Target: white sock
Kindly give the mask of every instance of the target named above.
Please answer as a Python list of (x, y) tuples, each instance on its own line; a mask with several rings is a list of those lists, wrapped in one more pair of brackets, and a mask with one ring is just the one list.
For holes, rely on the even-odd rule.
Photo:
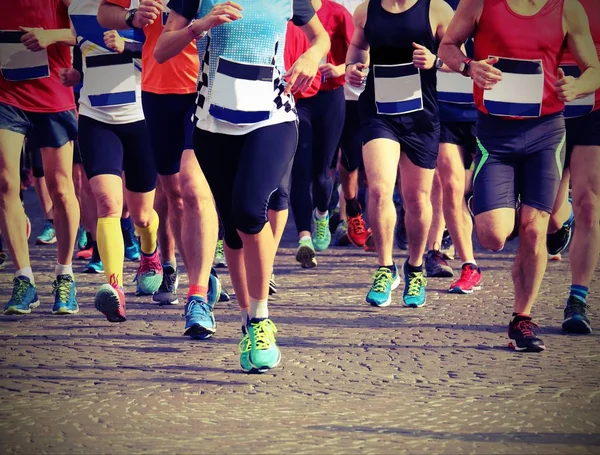
[(74, 276), (73, 272), (72, 265), (64, 265), (57, 263), (55, 267), (55, 272), (56, 276), (63, 275), (69, 275), (73, 277)]
[(328, 211), (326, 211), (322, 214), (318, 211), (320, 210), (315, 210), (315, 218), (318, 220), (323, 220), (327, 218), (328, 216)]
[(467, 261), (463, 262), (462, 266), (464, 267), (465, 265), (470, 264), (475, 266), (476, 268), (477, 266), (477, 262), (474, 260), (469, 260), (471, 261)]
[(268, 313), (268, 299), (258, 300), (250, 297), (250, 301), (249, 314), (250, 319), (257, 318), (262, 318), (260, 319), (268, 318), (269, 314)]
[(248, 323), (248, 309), (240, 309), (240, 314), (242, 322), (242, 326), (246, 326)]
[(300, 242), (307, 240), (312, 240), (311, 237), (312, 236), (304, 236), (300, 238)]
[(33, 275), (32, 268), (30, 267), (26, 267), (15, 272), (15, 277), (25, 276), (26, 277), (30, 279), (31, 284), (35, 284), (34, 276)]

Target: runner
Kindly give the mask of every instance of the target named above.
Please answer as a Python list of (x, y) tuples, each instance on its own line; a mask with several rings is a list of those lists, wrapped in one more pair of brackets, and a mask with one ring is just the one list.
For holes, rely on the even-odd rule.
[(157, 249), (157, 231), (159, 220), (153, 208), (156, 173), (152, 159), (148, 159), (151, 149), (141, 106), (140, 81), (140, 65), (138, 60), (140, 44), (133, 39), (133, 33), (128, 34), (130, 39), (121, 55), (110, 50), (114, 36), (112, 32), (100, 26), (96, 17), (101, 0), (74, 0), (69, 7), (69, 13), (83, 57), (82, 76), (77, 69), (63, 70), (64, 82), (68, 85), (76, 84), (83, 75), (83, 86), (81, 90), (79, 123), (80, 131), (79, 139), (84, 165), (97, 205), (97, 244), (108, 283), (101, 286), (95, 297), (95, 307), (111, 322), (126, 321), (125, 300), (123, 289), (124, 244), (121, 228), (121, 217), (123, 209), (123, 195), (122, 176), (124, 171), (128, 207), (141, 240), (142, 257), (137, 274), (137, 294), (153, 294), (161, 284), (163, 272)]
[[(422, 261), (432, 216), (430, 196), (439, 143), (439, 128), (436, 92), (436, 69), (443, 69), (443, 62), (434, 55), (452, 16), (452, 9), (442, 0), (404, 0), (400, 1), (372, 0), (359, 6), (354, 14), (355, 32), (347, 58), (346, 78), (355, 86), (359, 87), (367, 76), (366, 87), (359, 100), (364, 163), (368, 181), (369, 201), (369, 219), (373, 232), (379, 263), (372, 287), (366, 298), (367, 303), (379, 307), (391, 305), (391, 293), (400, 283), (400, 276), (392, 256), (396, 213), (392, 199), (398, 170), (400, 171), (403, 201), (406, 212), (409, 256), (403, 268), (405, 283), (403, 301), (405, 306), (420, 307), (426, 303), (425, 285)], [(370, 64), (368, 76), (365, 72), (369, 60)]]
[[(198, 92), (194, 149), (213, 193), (225, 232), (225, 248), (230, 274), (240, 307), (243, 324), (240, 363), (245, 371), (264, 371), (279, 365), (280, 353), (275, 341), (276, 328), (268, 314), (269, 279), (272, 272), (275, 251), (273, 232), (267, 224), (266, 213), (270, 197), (280, 185), (293, 157), (297, 141), (297, 118), (291, 93), (307, 89), (317, 71), (318, 63), (329, 49), (327, 36), (308, 0), (250, 1), (216, 3), (209, 0), (172, 0), (169, 4), (171, 11), (168, 22), (155, 50), (155, 55), (160, 62), (176, 55), (193, 40), (210, 30)], [(286, 24), (290, 20), (303, 27), (312, 44), (287, 73), (283, 74), (283, 59)]]
[(69, 46), (75, 43), (70, 30), (66, 7), (67, 0), (42, 1), (38, 0), (0, 0), (0, 9), (5, 13), (0, 16), (0, 128), (0, 227), (16, 270), (12, 295), (4, 310), (5, 314), (26, 314), (40, 304), (30, 263), (26, 234), (26, 217), (19, 197), (20, 185), (20, 159), (25, 135), (35, 128), (37, 145), (41, 148), (47, 186), (53, 204), (58, 252), (54, 285), (54, 314), (70, 314), (79, 312), (72, 266), (72, 257), (79, 224), (79, 211), (72, 179), (73, 141), (78, 134), (73, 91), (60, 85), (58, 69), (72, 65)]
[[(517, 350), (538, 352), (546, 349), (543, 341), (536, 336), (537, 325), (533, 323), (530, 312), (539, 290), (547, 264), (546, 238), (549, 216), (555, 200), (564, 162), (565, 128), (563, 115), (564, 101), (571, 101), (595, 90), (600, 86), (600, 67), (583, 8), (576, 0), (537, 0), (526, 2), (515, 0), (462, 0), (442, 45), (441, 56), (451, 67), (474, 80), (474, 99), (479, 112), (474, 197), (475, 222), (479, 241), (486, 248), (496, 251), (501, 250), (515, 226), (517, 197), (520, 199), (519, 222), (519, 245), (513, 269), (513, 280), (515, 291), (514, 311), (508, 329), (512, 347)], [(566, 44), (580, 64), (582, 73), (578, 79), (567, 77), (559, 70), (559, 58)], [(459, 48), (470, 35), (474, 37), (474, 60), (468, 59)]]

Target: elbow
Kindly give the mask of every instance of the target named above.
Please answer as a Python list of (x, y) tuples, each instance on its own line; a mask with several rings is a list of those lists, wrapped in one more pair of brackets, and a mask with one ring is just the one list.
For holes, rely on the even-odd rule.
[(438, 55), (441, 60), (445, 62), (447, 62), (449, 57), (448, 50), (448, 44), (443, 41), (442, 41), (439, 47), (438, 51)]
[(169, 58), (163, 50), (159, 45), (157, 42), (157, 45), (154, 50), (153, 55), (156, 61), (160, 64), (162, 64), (166, 62)]
[(98, 9), (97, 18), (98, 23), (103, 27), (111, 29), (112, 28), (107, 20), (108, 18), (106, 12), (106, 7), (107, 6), (102, 3)]

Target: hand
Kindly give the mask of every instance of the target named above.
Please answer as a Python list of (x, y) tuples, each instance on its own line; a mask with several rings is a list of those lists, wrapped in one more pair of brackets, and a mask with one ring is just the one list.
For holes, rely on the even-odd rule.
[(125, 40), (120, 36), (116, 30), (104, 31), (104, 43), (108, 49), (121, 54), (124, 50), (125, 44)]
[(319, 70), (324, 79), (337, 78), (344, 75), (344, 65), (339, 65), (337, 66), (330, 63), (326, 63), (319, 66)]
[(485, 60), (477, 61), (472, 61), (469, 65), (469, 75), (477, 85), (485, 90), (489, 90), (493, 88), (496, 83), (502, 80), (502, 72), (493, 66), (494, 64), (498, 62), (498, 58), (494, 57)]
[(284, 92), (284, 94), (303, 92), (307, 90), (311, 85), (317, 73), (318, 63), (305, 55), (300, 56), (294, 64), (283, 76), (283, 77), (287, 82)]
[(71, 68), (61, 68), (59, 71), (59, 77), (60, 81), (64, 86), (68, 87), (72, 87), (78, 84), (81, 79), (81, 75), (77, 69)]
[(161, 2), (156, 0), (141, 0), (137, 11), (134, 16), (133, 21), (133, 26), (140, 29), (152, 24), (159, 18), (160, 18), (163, 10), (163, 6)]
[(26, 32), (21, 38), (21, 43), (23, 43), (28, 50), (33, 52), (37, 52), (45, 49), (52, 44), (54, 44), (53, 35), (52, 30), (45, 30), (41, 28), (19, 27), (22, 31)]
[(555, 86), (559, 99), (564, 102), (570, 102), (575, 100), (579, 95), (577, 87), (577, 79), (571, 76), (566, 76), (562, 68), (559, 68), (558, 73), (558, 78), (556, 82), (555, 81)]
[(211, 11), (192, 25), (193, 30), (197, 35), (212, 28), (217, 27), (226, 23), (229, 23), (242, 18), (241, 12), (242, 8), (240, 5), (232, 1), (228, 1), (226, 2), (215, 5)]
[(436, 56), (424, 46), (413, 42), (412, 44), (414, 49), (413, 54), (413, 63), (415, 67), (420, 69), (427, 70), (433, 68), (434, 64), (435, 64)]
[(346, 81), (350, 83), (352, 86), (359, 87), (363, 85), (364, 81), (367, 76), (367, 73), (362, 71), (369, 67), (363, 63), (356, 63), (346, 66)]

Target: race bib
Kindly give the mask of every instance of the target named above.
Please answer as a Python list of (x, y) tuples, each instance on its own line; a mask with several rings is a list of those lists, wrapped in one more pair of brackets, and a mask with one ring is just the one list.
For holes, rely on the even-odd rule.
[(134, 104), (136, 101), (136, 87), (135, 68), (132, 56), (116, 53), (91, 56), (86, 57), (86, 69), (84, 77), (84, 87), (87, 93), (91, 106), (96, 107), (116, 106)]
[(275, 95), (274, 88), (274, 66), (249, 64), (237, 62), (220, 57), (219, 58), (211, 93), (211, 103), (209, 110), (210, 115), (217, 119), (238, 125), (246, 125), (258, 123), (269, 119), (273, 108)]
[(4, 78), (9, 81), (23, 81), (44, 78), (50, 75), (47, 51), (46, 49), (36, 52), (29, 51), (20, 41), (25, 32), (19, 31), (0, 31), (0, 69)]
[(422, 110), (423, 104), (420, 74), (420, 70), (411, 63), (391, 65), (373, 65), (373, 69), (375, 93), (375, 101), (378, 114), (389, 115), (400, 115)]
[(499, 116), (511, 116), (529, 118), (541, 117), (544, 83), (544, 72), (541, 60), (527, 60), (511, 59), (499, 57), (499, 61), (493, 66), (502, 72), (502, 80), (495, 85), (492, 90), (484, 90), (483, 103), (489, 114)]
[[(592, 112), (595, 104), (595, 93), (591, 93), (584, 97), (573, 101), (565, 103), (565, 107), (564, 114), (565, 118), (572, 118), (584, 116)], [(581, 71), (577, 65), (560, 65), (566, 76), (571, 76), (577, 78), (581, 75)]]
[(438, 71), (437, 76), (437, 83), (438, 101), (456, 104), (474, 104), (473, 89), (473, 82), (471, 78), (463, 76), (462, 74), (453, 72), (449, 73)]

